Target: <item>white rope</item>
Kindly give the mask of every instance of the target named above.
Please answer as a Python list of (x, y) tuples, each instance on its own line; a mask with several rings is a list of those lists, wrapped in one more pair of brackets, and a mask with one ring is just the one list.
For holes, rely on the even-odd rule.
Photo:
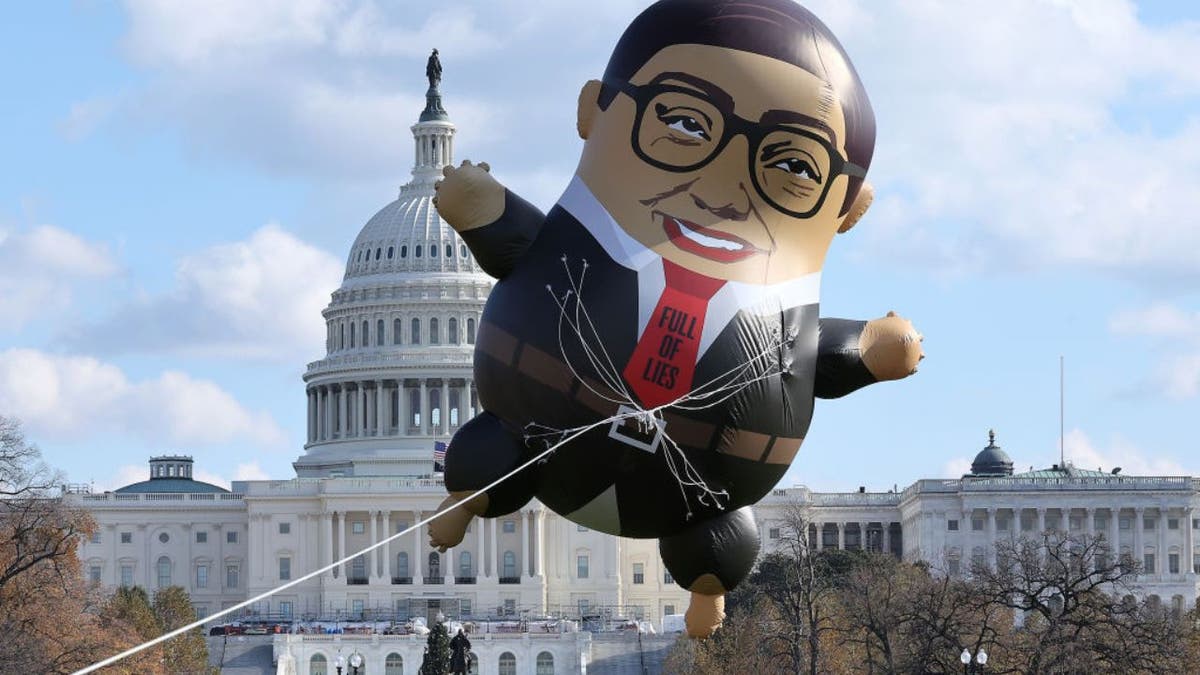
[(256, 603), (274, 594), (292, 587), (318, 576), (350, 561), (357, 556), (373, 551), (429, 523), (453, 509), (468, 502), (540, 460), (563, 445), (582, 435), (593, 428), (611, 423), (611, 419), (597, 422), (581, 429), (544, 450), (523, 464), (462, 500), (399, 532), (339, 560), (261, 594), (136, 646), (109, 658), (77, 671), (72, 675), (85, 675), (194, 629), (202, 627), (206, 623)]

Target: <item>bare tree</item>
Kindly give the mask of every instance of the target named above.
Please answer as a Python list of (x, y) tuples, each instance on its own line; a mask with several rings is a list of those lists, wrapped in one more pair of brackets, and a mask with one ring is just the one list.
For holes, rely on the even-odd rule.
[(1032, 674), (1067, 672), (1115, 673), (1168, 672), (1182, 650), (1181, 628), (1165, 612), (1132, 600), (1138, 569), (1136, 561), (1118, 558), (1103, 537), (1075, 536), (1049, 531), (1036, 538), (1021, 538), (997, 542), (995, 565), (976, 560), (971, 569), (974, 589), (992, 605), (1014, 610), (1021, 626), (1005, 652), (1015, 671)]

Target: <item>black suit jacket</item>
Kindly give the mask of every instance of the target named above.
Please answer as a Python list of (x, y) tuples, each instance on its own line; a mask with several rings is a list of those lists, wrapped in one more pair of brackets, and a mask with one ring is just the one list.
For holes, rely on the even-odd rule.
[[(810, 424), (814, 396), (839, 396), (874, 381), (858, 357), (857, 338), (864, 322), (818, 319), (818, 306), (810, 303), (765, 316), (738, 311), (697, 362), (692, 389), (725, 387), (722, 393), (697, 400), (691, 408), (664, 410), (665, 438), (639, 434), (632, 423), (617, 429), (607, 422), (559, 449), (537, 467), (537, 497), (560, 514), (568, 515), (615, 485), (621, 536), (653, 537), (677, 531), (686, 521), (754, 503), (775, 485), (787, 469)], [(506, 194), (506, 211), (498, 222), (463, 234), (483, 268), (499, 279), (485, 307), (476, 347), (475, 376), (482, 407), (505, 422), (512, 433), (525, 435), (531, 454), (560, 438), (553, 431), (581, 428), (614, 415), (625, 396), (608, 384), (625, 369), (638, 338), (638, 274), (614, 261), (588, 231), (560, 206), (544, 216), (511, 192)]]

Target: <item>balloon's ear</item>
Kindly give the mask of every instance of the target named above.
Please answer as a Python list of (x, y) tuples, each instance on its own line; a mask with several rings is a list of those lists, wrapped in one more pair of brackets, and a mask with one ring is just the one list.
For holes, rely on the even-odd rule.
[(839, 234), (846, 232), (853, 228), (866, 212), (873, 201), (874, 193), (872, 185), (864, 180), (854, 201), (846, 216), (838, 230)]
[(589, 80), (582, 88), (578, 100), (577, 123), (577, 130), (580, 138), (586, 140), (590, 134), (594, 120), (600, 111), (598, 101), (602, 86), (601, 82), (597, 80)]

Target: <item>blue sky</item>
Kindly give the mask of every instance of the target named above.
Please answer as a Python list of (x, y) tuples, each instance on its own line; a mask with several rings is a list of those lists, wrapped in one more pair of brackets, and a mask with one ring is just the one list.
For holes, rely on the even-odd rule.
[[(0, 413), (23, 418), (27, 434), (70, 480), (109, 489), (144, 477), (150, 454), (191, 453), (208, 480), (292, 477), (291, 462), (302, 452), (305, 402), (300, 374), (323, 350), (321, 310), (340, 281), (345, 253), (362, 225), (408, 180), (412, 124), (423, 103), (425, 57), (434, 46), (443, 54), (445, 105), (458, 126), (457, 157), (489, 161), (501, 181), (546, 208), (572, 175), (581, 145), (573, 130), (579, 85), (601, 73), (612, 45), (642, 2), (406, 2), (403, 12), (384, 2), (79, 2), (14, 4), (0, 23), (0, 259)], [(823, 314), (868, 319), (893, 309), (915, 320), (929, 354), (917, 376), (819, 404), (810, 435), (785, 481), (827, 490), (881, 489), (963, 471), (992, 428), (1020, 469), (1057, 462), (1059, 451), (1059, 356), (1066, 356), (1066, 454), (1081, 466), (1147, 474), (1200, 474), (1193, 423), (1200, 408), (1200, 227), (1200, 9), (1189, 3), (1007, 1), (998, 9), (971, 2), (806, 2), (839, 35), (869, 90), (880, 128), (871, 177), (878, 201), (857, 228), (836, 240), (824, 269)]]

